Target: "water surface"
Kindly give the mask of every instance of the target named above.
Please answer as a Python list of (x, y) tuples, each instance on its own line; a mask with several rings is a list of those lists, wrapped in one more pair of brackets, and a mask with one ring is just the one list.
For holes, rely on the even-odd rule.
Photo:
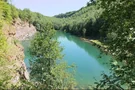
[[(79, 85), (79, 86), (83, 86), (94, 85), (95, 79), (100, 81), (102, 72), (109, 73), (109, 68), (110, 66), (106, 63), (109, 63), (111, 57), (110, 56), (103, 53), (95, 46), (93, 46), (89, 43), (86, 42), (82, 40), (78, 37), (71, 35), (70, 34), (59, 31), (58, 31), (55, 38), (60, 42), (60, 47), (61, 45), (64, 49), (62, 53), (63, 55), (64, 53), (64, 58), (63, 58), (69, 65), (74, 64), (77, 66), (76, 71), (75, 79), (76, 79)], [(25, 49), (25, 62), (28, 67), (29, 65), (29, 59), (31, 59), (30, 53), (28, 51), (28, 47), (30, 42), (28, 39), (27, 41), (23, 41), (22, 43)]]
[(75, 77), (77, 81), (79, 84), (80, 85), (85, 86), (89, 85), (93, 85), (95, 81), (95, 79), (98, 80), (102, 79), (101, 78), (101, 74), (104, 72), (108, 74), (109, 72), (109, 66), (110, 68), (109, 64), (108, 64), (111, 58), (110, 56), (105, 54), (106, 53), (102, 53), (96, 46), (94, 46), (91, 44), (82, 40), (78, 37), (71, 35), (70, 34), (59, 31), (58, 31), (56, 35), (57, 39), (60, 43), (60, 47), (61, 45), (64, 49), (62, 53), (64, 54), (64, 60), (66, 60), (69, 65), (73, 64), (73, 63), (77, 66), (76, 70), (76, 74)]

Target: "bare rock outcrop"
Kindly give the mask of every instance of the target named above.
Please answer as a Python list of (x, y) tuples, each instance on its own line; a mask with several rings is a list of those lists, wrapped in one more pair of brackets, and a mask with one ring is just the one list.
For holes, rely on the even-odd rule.
[(24, 22), (19, 19), (17, 19), (14, 25), (15, 29), (16, 27), (16, 32), (15, 37), (19, 40), (25, 40), (32, 36), (36, 33), (36, 29), (33, 25), (26, 22)]
[(36, 29), (33, 25), (29, 25), (29, 23), (21, 21), (20, 19), (16, 19), (15, 22), (14, 24), (13, 22), (13, 25), (4, 24), (3, 27), (4, 28), (2, 28), (7, 40), (9, 48), (6, 56), (7, 56), (9, 62), (13, 62), (13, 64), (11, 65), (6, 66), (6, 69), (8, 69), (12, 70), (12, 73), (9, 74), (12, 75), (11, 81), (10, 81), (13, 85), (20, 84), (20, 80), (22, 79), (24, 80), (28, 80), (29, 82), (29, 74), (26, 68), (26, 66), (24, 62), (24, 49), (20, 43), (18, 43), (18, 41), (25, 40), (32, 36), (36, 33)]

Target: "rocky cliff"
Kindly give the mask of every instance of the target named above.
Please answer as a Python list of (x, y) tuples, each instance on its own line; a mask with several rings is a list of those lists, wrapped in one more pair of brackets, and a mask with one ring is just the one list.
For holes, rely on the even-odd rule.
[(8, 43), (8, 49), (7, 54), (6, 56), (9, 62), (12, 62), (12, 64), (5, 66), (5, 67), (11, 71), (9, 75), (13, 76), (12, 77), (10, 81), (8, 81), (14, 85), (18, 85), (21, 84), (20, 80), (29, 80), (29, 73), (27, 71), (26, 66), (24, 62), (24, 50), (21, 44), (20, 43), (21, 40), (23, 40), (27, 39), (32, 36), (36, 33), (36, 30), (34, 26), (33, 25), (29, 25), (29, 23), (21, 21), (20, 19), (16, 19), (14, 23), (12, 25), (4, 24), (3, 29), (4, 33), (6, 37), (6, 39)]
[(19, 19), (17, 19), (14, 25), (15, 29), (16, 27), (16, 32), (15, 37), (19, 40), (23, 40), (30, 39), (28, 38), (32, 36), (36, 33), (36, 29), (33, 25), (26, 22), (24, 22)]

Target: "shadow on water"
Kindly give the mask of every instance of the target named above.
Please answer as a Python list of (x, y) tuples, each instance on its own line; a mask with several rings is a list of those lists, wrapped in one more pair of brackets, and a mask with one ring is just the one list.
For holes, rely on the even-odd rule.
[[(107, 68), (111, 65), (108, 65), (111, 59), (111, 56), (107, 55), (104, 53), (100, 51), (98, 47), (94, 46), (91, 44), (82, 40), (79, 38), (68, 33), (62, 32), (63, 31), (58, 31), (56, 34), (56, 38), (58, 39), (59, 38), (63, 38), (67, 39), (72, 42), (73, 42), (78, 46), (84, 50), (86, 50), (84, 51), (92, 57), (96, 59), (100, 64), (104, 64), (104, 67), (108, 67)], [(107, 61), (104, 61), (105, 60)]]

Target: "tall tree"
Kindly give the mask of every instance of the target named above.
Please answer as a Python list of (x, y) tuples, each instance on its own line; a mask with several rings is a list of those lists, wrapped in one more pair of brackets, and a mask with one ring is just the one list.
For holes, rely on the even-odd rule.
[[(120, 90), (124, 88), (133, 89), (135, 86), (135, 73), (134, 75), (135, 67), (134, 69), (135, 61), (135, 53), (134, 55), (135, 48), (135, 44), (134, 46), (135, 40), (135, 9), (134, 11), (135, 4), (135, 0), (99, 0), (100, 2), (101, 7), (104, 9), (103, 16), (106, 22), (104, 25), (102, 30), (105, 31), (103, 30), (107, 31), (108, 35), (108, 43), (110, 47), (109, 48), (109, 52), (115, 55), (116, 59), (112, 64), (112, 69), (114, 72), (112, 75), (108, 76), (104, 74), (103, 73), (103, 78), (105, 79), (101, 80), (100, 84), (97, 85), (98, 88), (103, 89)], [(122, 86), (125, 85), (125, 87)], [(120, 62), (121, 64), (118, 63)]]
[[(44, 28), (45, 29), (40, 30), (40, 32), (38, 32), (36, 36), (32, 42), (31, 47), (31, 54), (35, 56), (34, 60), (31, 64), (31, 74), (30, 72), (31, 77), (34, 81), (38, 82), (39, 88), (37, 89), (57, 89), (72, 88), (73, 85), (74, 87), (73, 79), (70, 83), (68, 80), (69, 74), (68, 76), (64, 69), (66, 69), (66, 68), (65, 64), (61, 64), (56, 60), (60, 60), (62, 57), (60, 51), (61, 53), (61, 48), (59, 47), (59, 43), (53, 38), (54, 36), (54, 30), (51, 24), (46, 24)], [(66, 83), (65, 81), (66, 79)]]

